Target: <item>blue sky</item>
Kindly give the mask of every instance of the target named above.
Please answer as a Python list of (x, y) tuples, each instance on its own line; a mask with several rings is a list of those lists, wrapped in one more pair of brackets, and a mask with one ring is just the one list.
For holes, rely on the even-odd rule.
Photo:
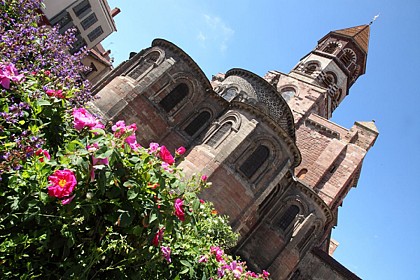
[(420, 1), (355, 0), (333, 1), (277, 1), (273, 0), (255, 1), (246, 0), (236, 1), (149, 0), (135, 1), (108, 0), (111, 7), (119, 7), (122, 11), (115, 19), (118, 31), (107, 38), (103, 44), (105, 48), (111, 49), (116, 65), (128, 58), (129, 52), (149, 47), (154, 38), (164, 38), (179, 46), (193, 58), (209, 78), (214, 74), (236, 67), (247, 69), (261, 76), (271, 69), (287, 73), (299, 60), (316, 46), (317, 41), (330, 31), (369, 23), (372, 18), (379, 13), (379, 17), (372, 26), (366, 72), (351, 89), (349, 94), (334, 113), (332, 120), (349, 129), (355, 121), (375, 121), (380, 133), (378, 140), (366, 157), (358, 187), (350, 192), (339, 211), (338, 225), (332, 235), (340, 244), (333, 256), (363, 279), (411, 279), (420, 280), (420, 182), (418, 178), (420, 167), (420, 116), (418, 108), (420, 104), (419, 82)]

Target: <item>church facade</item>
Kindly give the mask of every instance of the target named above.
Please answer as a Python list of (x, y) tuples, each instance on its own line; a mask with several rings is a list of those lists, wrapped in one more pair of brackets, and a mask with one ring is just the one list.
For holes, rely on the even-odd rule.
[(145, 146), (152, 142), (158, 142), (173, 150), (181, 145), (187, 148), (185, 159), (180, 165), (186, 174), (201, 173), (206, 175), (213, 186), (202, 193), (202, 198), (212, 201), (219, 212), (229, 216), (231, 225), (241, 236), (233, 253), (241, 256), (254, 271), (269, 270), (273, 279), (360, 279), (330, 256), (331, 232), (337, 222), (338, 208), (351, 188), (357, 185), (365, 155), (379, 135), (374, 122), (356, 122), (349, 130), (329, 121), (333, 112), (348, 95), (350, 87), (365, 73), (370, 26), (363, 25), (330, 32), (319, 40), (315, 49), (301, 59), (288, 74), (270, 70), (263, 78), (247, 70), (236, 68), (215, 76), (209, 81), (196, 63), (176, 45), (163, 39), (154, 39), (152, 46), (136, 54), (116, 68), (93, 88), (100, 98), (94, 103), (94, 110), (108, 120), (124, 120), (129, 123), (136, 122), (139, 128), (138, 142)]

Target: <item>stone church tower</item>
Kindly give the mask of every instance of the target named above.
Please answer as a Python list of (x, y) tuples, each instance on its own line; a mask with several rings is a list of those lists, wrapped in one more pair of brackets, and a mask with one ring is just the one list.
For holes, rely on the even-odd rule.
[(107, 120), (124, 119), (127, 123), (136, 122), (139, 128), (138, 142), (145, 146), (150, 142), (158, 142), (173, 150), (181, 145), (187, 148), (185, 159), (180, 165), (188, 176), (194, 173), (206, 174), (213, 185), (202, 194), (203, 198), (212, 201), (220, 213), (229, 215), (232, 227), (242, 235), (233, 252), (246, 260), (253, 270), (269, 270), (273, 279), (360, 279), (329, 255), (331, 229), (336, 225), (338, 209), (349, 190), (357, 185), (364, 157), (377, 138), (378, 132), (373, 122), (356, 122), (350, 130), (329, 121), (333, 112), (349, 93), (350, 88), (360, 75), (365, 74), (370, 25), (363, 25), (330, 32), (319, 41), (315, 49), (301, 59), (289, 74), (270, 70), (263, 78), (244, 69), (233, 69), (215, 76), (209, 81), (195, 62), (182, 50), (170, 42), (160, 39), (154, 40), (151, 47), (136, 54), (116, 68), (93, 89), (101, 98), (95, 102), (95, 110)]

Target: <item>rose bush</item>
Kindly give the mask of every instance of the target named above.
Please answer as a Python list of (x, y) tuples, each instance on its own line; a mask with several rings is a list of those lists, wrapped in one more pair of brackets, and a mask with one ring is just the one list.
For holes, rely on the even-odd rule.
[(39, 0), (9, 0), (0, 2), (0, 117), (0, 275), (5, 279), (27, 279), (31, 278), (62, 279), (238, 279), (267, 278), (267, 273), (257, 274), (246, 270), (246, 264), (224, 253), (236, 243), (237, 236), (228, 225), (227, 218), (218, 215), (211, 203), (199, 199), (197, 194), (210, 184), (204, 174), (186, 180), (174, 163), (186, 152), (182, 146), (173, 153), (157, 143), (151, 143), (149, 147), (141, 147), (136, 140), (136, 124), (127, 125), (122, 121), (105, 126), (82, 105), (92, 98), (78, 74), (82, 69), (79, 58), (68, 54), (72, 40), (63, 40), (56, 30), (38, 26)]

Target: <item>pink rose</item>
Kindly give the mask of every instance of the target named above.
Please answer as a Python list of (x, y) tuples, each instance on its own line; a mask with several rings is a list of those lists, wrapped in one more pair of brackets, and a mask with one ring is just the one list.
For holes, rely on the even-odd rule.
[(202, 199), (199, 200), (201, 204), (204, 204), (206, 202)]
[(176, 154), (179, 155), (183, 155), (186, 151), (185, 147), (182, 146), (180, 147), (176, 150)]
[(155, 153), (157, 152), (159, 148), (159, 144), (157, 143), (152, 142), (151, 144), (150, 142), (149, 149), (149, 154)]
[(98, 120), (83, 108), (78, 108), (80, 109), (74, 109), (73, 112), (74, 122), (73, 120), (74, 127), (75, 129), (81, 131), (84, 127), (88, 127), (90, 129), (100, 128), (104, 128), (104, 125)]
[(215, 255), (217, 261), (219, 262), (223, 261), (223, 254), (224, 254), (223, 250), (216, 246), (211, 246), (210, 248), (210, 252)]
[(171, 165), (174, 163), (174, 159), (170, 152), (169, 152), (165, 146), (161, 146), (160, 149), (159, 153), (159, 157), (165, 162)]
[(203, 256), (200, 257), (198, 261), (200, 263), (207, 263), (208, 261), (207, 257), (203, 255)]
[(18, 74), (18, 72), (14, 65), (11, 63), (7, 64), (9, 65), (4, 65), (0, 64), (0, 84), (3, 88), (8, 89), (10, 88), (10, 81), (16, 82), (20, 82), (24, 77), (24, 75), (22, 74)]
[(39, 157), (39, 160), (40, 162), (44, 162), (44, 158), (45, 156), (48, 160), (50, 159), (50, 155), (48, 151), (47, 150), (39, 149), (35, 152), (35, 155)]
[(70, 196), (74, 189), (77, 183), (77, 182), (76, 178), (74, 174), (71, 170), (66, 169), (64, 170), (56, 170), (53, 174), (48, 177), (48, 179), (51, 185), (48, 188), (48, 192), (49, 196), (53, 196), (58, 198), (62, 198)]
[(208, 177), (206, 175), (202, 175), (201, 178), (201, 180), (205, 182), (206, 180), (207, 182)]
[(68, 204), (72, 201), (75, 196), (76, 195), (73, 195), (69, 197), (61, 200), (62, 205), (64, 205)]
[(126, 144), (127, 142), (131, 148), (131, 149), (136, 150), (141, 147), (141, 145), (137, 143), (136, 138), (137, 137), (133, 134), (129, 136), (125, 139)]
[(183, 207), (184, 205), (183, 206), (184, 201), (182, 199), (178, 198), (175, 201), (174, 206), (175, 210), (175, 214), (178, 218), (179, 220), (184, 221), (185, 219), (185, 215)]
[(122, 136), (125, 133), (126, 129), (125, 121), (121, 120), (116, 123), (116, 124), (111, 127), (113, 128), (111, 128), (114, 133), (114, 136), (118, 138)]
[(152, 245), (156, 247), (158, 247), (160, 242), (162, 241), (165, 228), (163, 227), (164, 228), (160, 228), (155, 235), (152, 241)]
[(243, 271), (243, 270), (242, 266), (235, 261), (232, 261), (231, 265), (230, 263), (230, 269), (233, 273), (235, 278), (240, 278)]
[(263, 271), (262, 273), (264, 277), (269, 277), (270, 273), (264, 270)]
[(165, 246), (161, 246), (161, 251), (163, 256), (169, 264), (171, 262), (170, 253), (171, 255), (171, 250), (170, 248)]
[(166, 171), (170, 173), (174, 172), (173, 171), (173, 170), (168, 163), (164, 162), (162, 162), (161, 165), (162, 168)]

